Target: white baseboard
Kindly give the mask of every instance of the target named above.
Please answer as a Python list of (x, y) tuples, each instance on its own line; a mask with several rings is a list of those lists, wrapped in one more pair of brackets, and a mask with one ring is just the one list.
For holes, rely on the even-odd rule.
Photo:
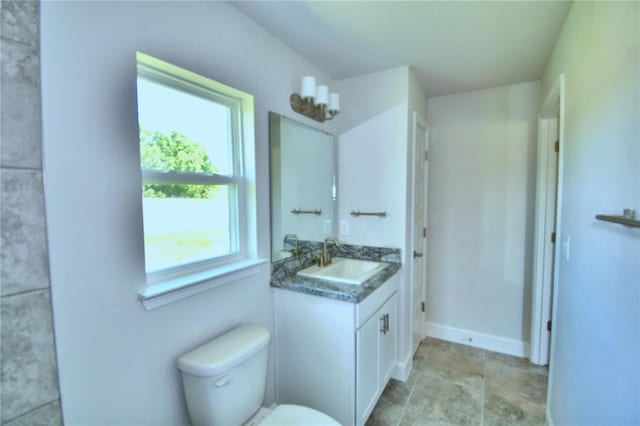
[(501, 353), (525, 358), (529, 358), (529, 343), (527, 342), (477, 332), (448, 326), (431, 322), (426, 322), (426, 332), (427, 336), (488, 350)]
[(410, 350), (408, 354), (404, 360), (400, 360), (396, 363), (392, 372), (391, 377), (402, 382), (406, 382), (409, 376), (412, 366), (413, 354)]

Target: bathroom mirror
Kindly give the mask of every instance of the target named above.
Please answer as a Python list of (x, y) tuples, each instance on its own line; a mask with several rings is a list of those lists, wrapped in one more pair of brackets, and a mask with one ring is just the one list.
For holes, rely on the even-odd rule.
[(272, 261), (276, 261), (302, 252), (309, 249), (313, 242), (322, 242), (327, 236), (334, 235), (336, 199), (335, 154), (335, 136), (275, 113), (269, 112), (270, 130), (271, 182), (271, 217)]

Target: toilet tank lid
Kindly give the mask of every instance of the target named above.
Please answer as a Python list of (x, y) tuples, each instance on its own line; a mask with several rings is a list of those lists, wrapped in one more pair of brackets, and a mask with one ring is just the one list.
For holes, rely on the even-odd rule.
[(180, 357), (178, 361), (178, 366), (181, 371), (196, 376), (211, 376), (224, 373), (257, 353), (269, 343), (270, 337), (269, 330), (261, 326), (246, 324), (237, 327), (223, 334)]

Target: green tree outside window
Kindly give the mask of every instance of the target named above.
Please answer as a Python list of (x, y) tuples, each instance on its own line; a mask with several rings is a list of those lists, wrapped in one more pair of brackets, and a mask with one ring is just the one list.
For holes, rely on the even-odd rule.
[[(148, 170), (168, 170), (182, 172), (192, 172), (213, 174), (219, 171), (212, 164), (205, 148), (202, 144), (184, 135), (173, 130), (169, 136), (156, 130), (153, 134), (140, 125), (141, 167)], [(181, 184), (143, 184), (143, 197), (150, 198), (196, 198), (209, 199), (216, 187), (206, 185)]]

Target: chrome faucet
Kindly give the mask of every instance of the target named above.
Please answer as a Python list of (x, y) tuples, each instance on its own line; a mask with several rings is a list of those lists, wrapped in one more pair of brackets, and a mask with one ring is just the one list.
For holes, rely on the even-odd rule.
[(294, 249), (291, 250), (291, 253), (295, 256), (296, 256), (300, 255), (302, 251), (299, 247), (299, 240), (296, 234), (285, 234), (283, 243), (286, 245), (289, 241), (290, 240), (294, 240), (295, 244)]
[(327, 243), (332, 242), (334, 243), (337, 248), (340, 248), (341, 246), (339, 242), (336, 238), (330, 236), (330, 237), (325, 238), (323, 248), (322, 261), (320, 266), (322, 266), (327, 265), (331, 263), (331, 256), (327, 249)]

